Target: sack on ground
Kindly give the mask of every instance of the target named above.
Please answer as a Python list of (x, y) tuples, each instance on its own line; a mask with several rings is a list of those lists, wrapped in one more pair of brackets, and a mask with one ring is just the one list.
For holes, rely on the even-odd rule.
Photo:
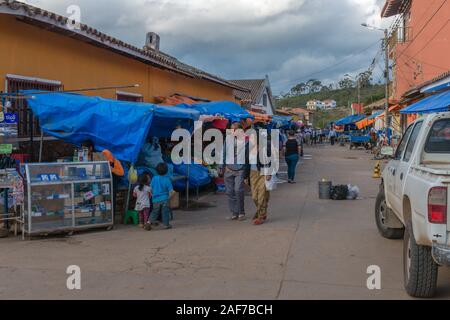
[(350, 200), (355, 200), (359, 198), (360, 194), (360, 190), (358, 186), (350, 185), (349, 183), (348, 188), (348, 192), (347, 199)]
[(330, 198), (333, 200), (346, 200), (348, 195), (348, 186), (346, 185), (337, 185), (331, 187), (331, 191)]

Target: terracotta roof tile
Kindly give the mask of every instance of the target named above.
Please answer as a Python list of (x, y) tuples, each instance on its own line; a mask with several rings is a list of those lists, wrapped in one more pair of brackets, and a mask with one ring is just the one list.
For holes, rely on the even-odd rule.
[[(113, 37), (103, 33), (96, 29), (81, 23), (80, 30), (75, 31), (71, 30), (70, 36), (77, 35), (91, 40), (95, 40), (114, 51), (118, 51), (141, 61), (143, 60), (147, 63), (162, 68), (168, 69), (191, 77), (198, 78), (217, 83), (224, 86), (239, 90), (247, 90), (239, 85), (230, 82), (224, 79), (183, 63), (176, 59), (160, 51), (156, 51), (138, 48)], [(58, 27), (61, 32), (68, 35), (66, 26), (68, 18), (56, 14), (18, 1), (0, 0), (0, 13), (13, 15), (27, 19), (31, 22), (40, 22)]]
[(247, 89), (250, 91), (246, 92), (235, 90), (234, 95), (241, 100), (249, 100), (253, 103), (257, 103), (257, 102), (259, 98), (262, 94), (265, 88), (265, 79), (253, 79), (249, 80), (230, 80), (230, 82)]

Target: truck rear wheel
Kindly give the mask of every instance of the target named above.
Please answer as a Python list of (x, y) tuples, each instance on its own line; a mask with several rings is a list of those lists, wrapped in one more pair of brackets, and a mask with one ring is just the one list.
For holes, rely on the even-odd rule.
[(423, 246), (417, 244), (413, 234), (412, 224), (410, 221), (405, 232), (403, 251), (404, 283), (406, 291), (410, 296), (420, 298), (430, 298), (434, 296), (436, 291), (438, 271), (438, 266), (435, 262), (432, 257), (431, 247)]
[(386, 219), (389, 209), (387, 205), (385, 195), (384, 188), (380, 188), (380, 191), (378, 195), (376, 200), (375, 211), (375, 218), (377, 226), (379, 232), (384, 238), (391, 239), (402, 239), (404, 235), (404, 228), (391, 228), (385, 225)]

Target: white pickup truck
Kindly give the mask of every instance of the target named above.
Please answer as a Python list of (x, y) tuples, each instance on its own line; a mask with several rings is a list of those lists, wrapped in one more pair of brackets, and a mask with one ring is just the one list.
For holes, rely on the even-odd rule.
[(382, 182), (376, 202), (375, 216), (378, 229), (383, 237), (391, 239), (404, 239), (403, 260), (405, 289), (410, 296), (423, 298), (435, 296), (439, 266), (450, 266), (450, 225), (449, 214), (450, 192), (450, 112), (431, 114), (418, 120), (408, 127), (392, 159), (385, 168), (382, 175)]

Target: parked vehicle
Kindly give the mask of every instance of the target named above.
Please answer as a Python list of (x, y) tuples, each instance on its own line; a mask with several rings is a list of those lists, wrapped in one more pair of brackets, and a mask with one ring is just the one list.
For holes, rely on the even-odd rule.
[(352, 150), (353, 148), (356, 149), (361, 147), (366, 149), (366, 150), (370, 149), (370, 145), (371, 137), (368, 135), (363, 135), (353, 134), (351, 135), (350, 136), (350, 142), (349, 149)]
[(418, 120), (408, 127), (392, 159), (383, 171), (379, 194), (376, 201), (375, 219), (378, 229), (382, 236), (389, 239), (404, 239), (403, 260), (405, 288), (408, 294), (414, 297), (434, 297), (436, 290), (438, 271), (439, 266), (450, 266), (450, 231), (449, 210), (450, 194), (449, 190), (450, 182), (450, 112), (429, 115)]

